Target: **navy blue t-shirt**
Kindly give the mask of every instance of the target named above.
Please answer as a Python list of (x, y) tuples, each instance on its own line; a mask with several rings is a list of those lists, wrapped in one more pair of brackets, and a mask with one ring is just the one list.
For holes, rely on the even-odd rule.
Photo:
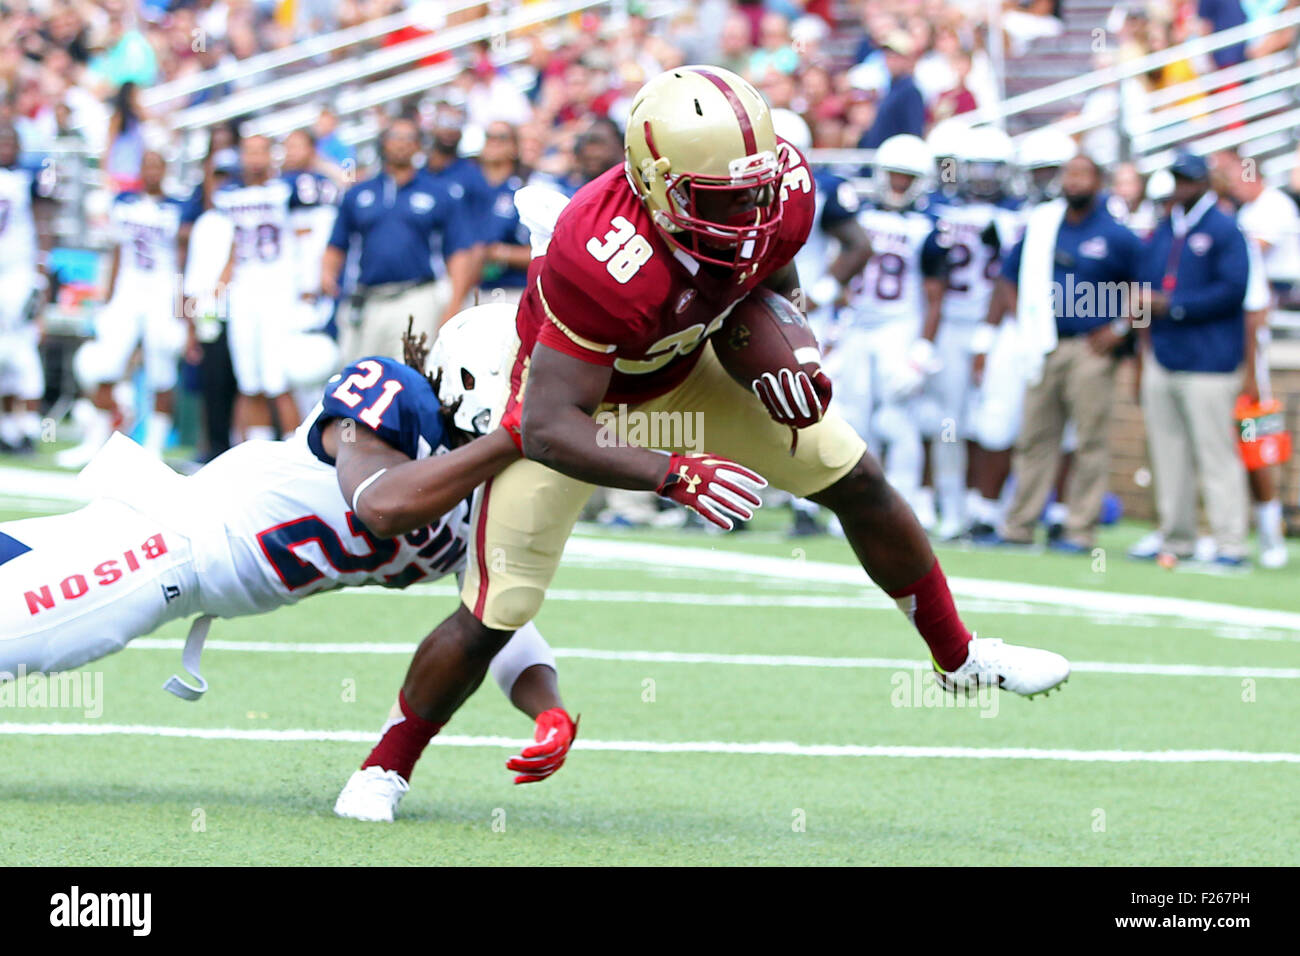
[[(1064, 218), (1058, 232), (1054, 259), (1053, 280), (1058, 291), (1057, 334), (1062, 338), (1085, 334), (1125, 315), (1119, 311), (1128, 305), (1135, 290), (1130, 285), (1122, 295), (1116, 287), (1101, 284), (1135, 282), (1140, 268), (1141, 242), (1135, 235), (1110, 215), (1103, 197), (1099, 195), (1088, 217), (1076, 224)], [(1001, 276), (1017, 285), (1024, 241), (1022, 237), (1002, 260)]]

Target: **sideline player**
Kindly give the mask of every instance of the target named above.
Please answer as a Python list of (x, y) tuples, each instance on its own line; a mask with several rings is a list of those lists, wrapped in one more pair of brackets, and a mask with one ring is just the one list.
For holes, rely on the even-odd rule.
[(239, 392), (234, 411), (235, 429), (246, 438), (273, 438), (272, 405), (282, 434), (287, 434), (299, 425), (300, 415), (292, 395), (289, 365), (294, 356), (288, 340), (300, 327), (296, 242), (291, 216), (299, 207), (298, 193), (291, 181), (273, 176), (270, 140), (263, 136), (245, 138), (240, 145), (241, 173), (214, 192), (213, 206), (234, 224), (234, 236), (227, 262), (218, 284), (229, 290), (228, 334), (231, 357)]
[[(898, 604), (929, 646), (939, 683), (954, 692), (992, 685), (1027, 695), (1048, 691), (1067, 679), (1070, 665), (1058, 654), (971, 636), (962, 622), (928, 541), (907, 504), (888, 484), (862, 439), (831, 409), (823, 414), (829, 383), (823, 373), (786, 379), (767, 404), (729, 379), (708, 341), (735, 303), (760, 284), (792, 297), (800, 284), (791, 260), (812, 227), (812, 175), (801, 154), (775, 136), (766, 102), (751, 84), (719, 67), (689, 66), (667, 71), (643, 86), (630, 107), (625, 162), (581, 189), (560, 215), (546, 253), (532, 262), (518, 320), (520, 343), (512, 375), (511, 410), (524, 398), (522, 432), (525, 459), (512, 464), (476, 492), (470, 553), (461, 606), (422, 642), (403, 685), (403, 698), (423, 721), (393, 728), (409, 747), (423, 747), (480, 681), (496, 651), (538, 612), (566, 541), (594, 484), (655, 491), (725, 528), (752, 515), (765, 480), (745, 465), (756, 466), (783, 489), (834, 511), (865, 570)], [(688, 454), (684, 448), (661, 451), (604, 441), (592, 414), (611, 401), (644, 413), (699, 412), (706, 417), (708, 454)], [(791, 427), (799, 436), (792, 455)]]
[(857, 216), (870, 241), (872, 255), (864, 271), (852, 282), (852, 293), (827, 364), (845, 417), (875, 452), (882, 448), (885, 478), (917, 514), (924, 528), (934, 525), (933, 499), (921, 489), (923, 462), (921, 391), (939, 367), (934, 346), (946, 283), (947, 252), (944, 235), (938, 231), (926, 195), (935, 174), (930, 148), (918, 137), (903, 134), (888, 138), (877, 150), (872, 178), (874, 198)]
[(0, 122), (0, 451), (31, 452), (40, 433), (39, 404), (45, 390), (45, 379), (39, 351), (40, 321), (34, 314), (48, 287), (44, 258), (48, 253), (52, 235), (47, 223), (51, 204), (41, 190), (36, 173), (20, 164), (20, 140), (12, 123)]
[[(938, 406), (939, 432), (931, 435), (933, 480), (941, 518), (937, 537), (948, 541), (964, 534), (969, 524), (967, 483), (968, 457), (978, 457), (977, 438), (991, 425), (970, 414), (982, 407), (971, 387), (972, 346), (987, 351), (988, 343), (978, 341), (998, 274), (1002, 250), (1010, 248), (1018, 237), (1019, 225), (1016, 202), (1010, 195), (1014, 172), (1014, 147), (1009, 137), (993, 126), (967, 130), (961, 142), (955, 145), (957, 166), (953, 193), (935, 193), (932, 206), (948, 245), (947, 284), (935, 350), (943, 372), (932, 377), (926, 387)], [(997, 386), (986, 379), (982, 387)]]
[(182, 297), (177, 287), (177, 240), (183, 204), (163, 191), (166, 163), (160, 152), (145, 151), (140, 164), (141, 191), (118, 194), (109, 217), (116, 242), (112, 255), (108, 283), (108, 301), (96, 318), (94, 339), (80, 346), (73, 361), (76, 378), (92, 407), (78, 409), (73, 416), (83, 423), (82, 443), (58, 453), (56, 461), (60, 466), (82, 468), (107, 441), (117, 424), (125, 418), (113, 397), (114, 385), (124, 381), (130, 360), (138, 345), (142, 347), (146, 384), (153, 396), (154, 407), (145, 427), (144, 448), (160, 458), (171, 429), (179, 358), (186, 342), (187, 328), (181, 314)]
[[(437, 355), (442, 403), (424, 372), (425, 351), (408, 338), (407, 365), (385, 358), (361, 359), (330, 381), (321, 402), (297, 433), (285, 441), (249, 441), (230, 450), (189, 478), (178, 476), (122, 435), (114, 438), (82, 474), (98, 495), (89, 505), (70, 514), (0, 523), (0, 677), (73, 668), (114, 652), (165, 623), (198, 615), (186, 643), (185, 664), (198, 683), (167, 682), (176, 694), (193, 700), (207, 689), (199, 671), (199, 656), (211, 619), (264, 613), (333, 588), (374, 584), (396, 588), (464, 571), (469, 493), (519, 456), (514, 437), (503, 427), (473, 440), (504, 400), (503, 347), (513, 340), (513, 308), (486, 306), (464, 312), (445, 328)], [(546, 777), (561, 765), (575, 729), (558, 696), (553, 653), (534, 627), (522, 628), (494, 659), (491, 673), (512, 702), (536, 720), (538, 745), (510, 762), (521, 783)], [(391, 820), (421, 749), (402, 748), (383, 732), (379, 746), (339, 796), (336, 813), (361, 819)], [(400, 699), (387, 725), (420, 719)], [(474, 387), (463, 386), (462, 368), (467, 369)]]

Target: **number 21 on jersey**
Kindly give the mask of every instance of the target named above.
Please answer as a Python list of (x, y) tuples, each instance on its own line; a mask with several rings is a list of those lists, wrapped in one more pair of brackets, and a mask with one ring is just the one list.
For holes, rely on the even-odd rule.
[[(344, 403), (349, 408), (354, 409), (365, 400), (365, 396), (355, 391), (366, 392), (374, 388), (378, 383), (383, 374), (383, 368), (379, 363), (372, 360), (358, 362), (357, 368), (363, 371), (351, 373), (333, 392), (333, 397)], [(358, 413), (357, 417), (363, 423), (376, 430), (380, 428), (383, 415), (404, 387), (403, 383), (393, 379), (389, 379), (383, 383), (381, 392), (370, 405)]]

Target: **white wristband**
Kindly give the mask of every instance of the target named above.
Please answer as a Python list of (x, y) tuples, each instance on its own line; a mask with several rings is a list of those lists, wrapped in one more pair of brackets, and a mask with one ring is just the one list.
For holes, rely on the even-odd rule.
[(366, 489), (386, 472), (387, 468), (381, 468), (358, 485), (354, 493), (352, 500), (352, 509), (355, 514), (357, 512), (359, 499), (362, 493)]

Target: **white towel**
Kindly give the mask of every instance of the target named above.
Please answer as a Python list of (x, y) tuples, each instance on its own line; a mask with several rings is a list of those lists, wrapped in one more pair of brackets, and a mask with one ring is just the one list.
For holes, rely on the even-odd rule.
[(545, 254), (559, 216), (570, 200), (557, 190), (542, 185), (528, 185), (517, 190), (514, 196), (514, 202), (522, 224), (530, 231), (531, 257), (536, 258)]
[(1041, 381), (1045, 356), (1057, 348), (1057, 333), (1053, 290), (1055, 249), (1058, 233), (1067, 205), (1062, 198), (1040, 204), (1033, 209), (1026, 224), (1018, 280), (1017, 316), (1027, 384), (1034, 385)]

